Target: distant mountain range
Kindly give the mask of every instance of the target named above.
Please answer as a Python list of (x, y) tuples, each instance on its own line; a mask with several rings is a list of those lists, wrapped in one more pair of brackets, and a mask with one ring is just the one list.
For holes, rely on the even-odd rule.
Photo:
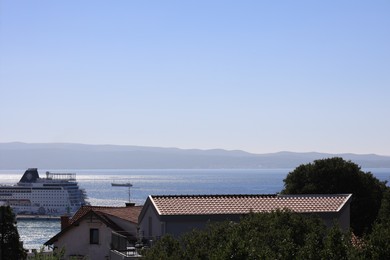
[(247, 169), (266, 168), (294, 168), (298, 166), (315, 160), (337, 156), (354, 162), (363, 168), (390, 168), (390, 156), (383, 156), (372, 154), (361, 155), (355, 154), (331, 154), (312, 152), (305, 153), (287, 152), (282, 152), (263, 154), (254, 154), (238, 150), (230, 151), (219, 149), (206, 150), (131, 146), (107, 145), (92, 145), (64, 143), (34, 144), (13, 142), (14, 143), (0, 143), (0, 169), (24, 169), (32, 167), (46, 169), (216, 169), (243, 168)]

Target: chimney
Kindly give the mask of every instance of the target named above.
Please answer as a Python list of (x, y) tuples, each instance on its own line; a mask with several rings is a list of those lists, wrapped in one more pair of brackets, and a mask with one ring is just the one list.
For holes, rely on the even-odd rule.
[(69, 216), (65, 215), (63, 216), (61, 216), (61, 230), (62, 230), (68, 227), (69, 225), (70, 220)]

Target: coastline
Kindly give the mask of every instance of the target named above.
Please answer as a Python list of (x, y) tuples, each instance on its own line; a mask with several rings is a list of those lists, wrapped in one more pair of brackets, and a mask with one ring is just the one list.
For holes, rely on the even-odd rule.
[(60, 220), (60, 216), (56, 216), (40, 215), (16, 215), (16, 220), (57, 220), (55, 221)]

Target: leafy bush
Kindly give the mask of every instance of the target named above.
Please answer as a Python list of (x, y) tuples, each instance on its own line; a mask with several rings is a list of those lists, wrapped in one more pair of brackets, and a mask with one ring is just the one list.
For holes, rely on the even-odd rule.
[(287, 211), (277, 211), (270, 213), (249, 214), (238, 223), (231, 222), (211, 223), (203, 230), (194, 230), (177, 239), (170, 236), (165, 236), (150, 249), (145, 252), (145, 259), (331, 259), (346, 259), (354, 252), (349, 239), (349, 235), (344, 233), (336, 226), (328, 231), (320, 218), (313, 216), (307, 216)]

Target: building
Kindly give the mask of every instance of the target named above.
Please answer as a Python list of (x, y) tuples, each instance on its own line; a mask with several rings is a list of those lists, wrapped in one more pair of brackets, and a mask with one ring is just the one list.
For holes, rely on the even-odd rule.
[[(130, 259), (125, 257), (129, 248), (132, 248), (137, 240), (138, 218), (143, 206), (135, 206), (131, 204), (125, 207), (111, 207), (89, 206), (82, 206), (75, 214), (72, 218), (66, 217), (61, 217), (61, 231), (44, 244), (51, 247), (55, 250), (65, 249), (65, 260), (71, 257), (83, 259)], [(132, 252), (135, 254), (135, 250)]]
[(327, 226), (331, 226), (336, 219), (342, 229), (348, 230), (350, 225), (350, 202), (352, 194), (330, 194), (328, 195), (195, 195), (173, 196), (156, 196), (150, 195), (147, 199), (143, 208), (139, 216), (139, 221), (140, 235), (143, 240), (153, 241), (166, 234), (178, 236), (195, 228), (204, 228), (209, 221), (222, 221), (226, 220), (235, 221), (239, 221), (241, 217), (251, 212), (257, 213), (262, 212), (270, 212), (279, 209), (288, 209), (295, 212), (306, 214), (316, 214), (323, 219)]

